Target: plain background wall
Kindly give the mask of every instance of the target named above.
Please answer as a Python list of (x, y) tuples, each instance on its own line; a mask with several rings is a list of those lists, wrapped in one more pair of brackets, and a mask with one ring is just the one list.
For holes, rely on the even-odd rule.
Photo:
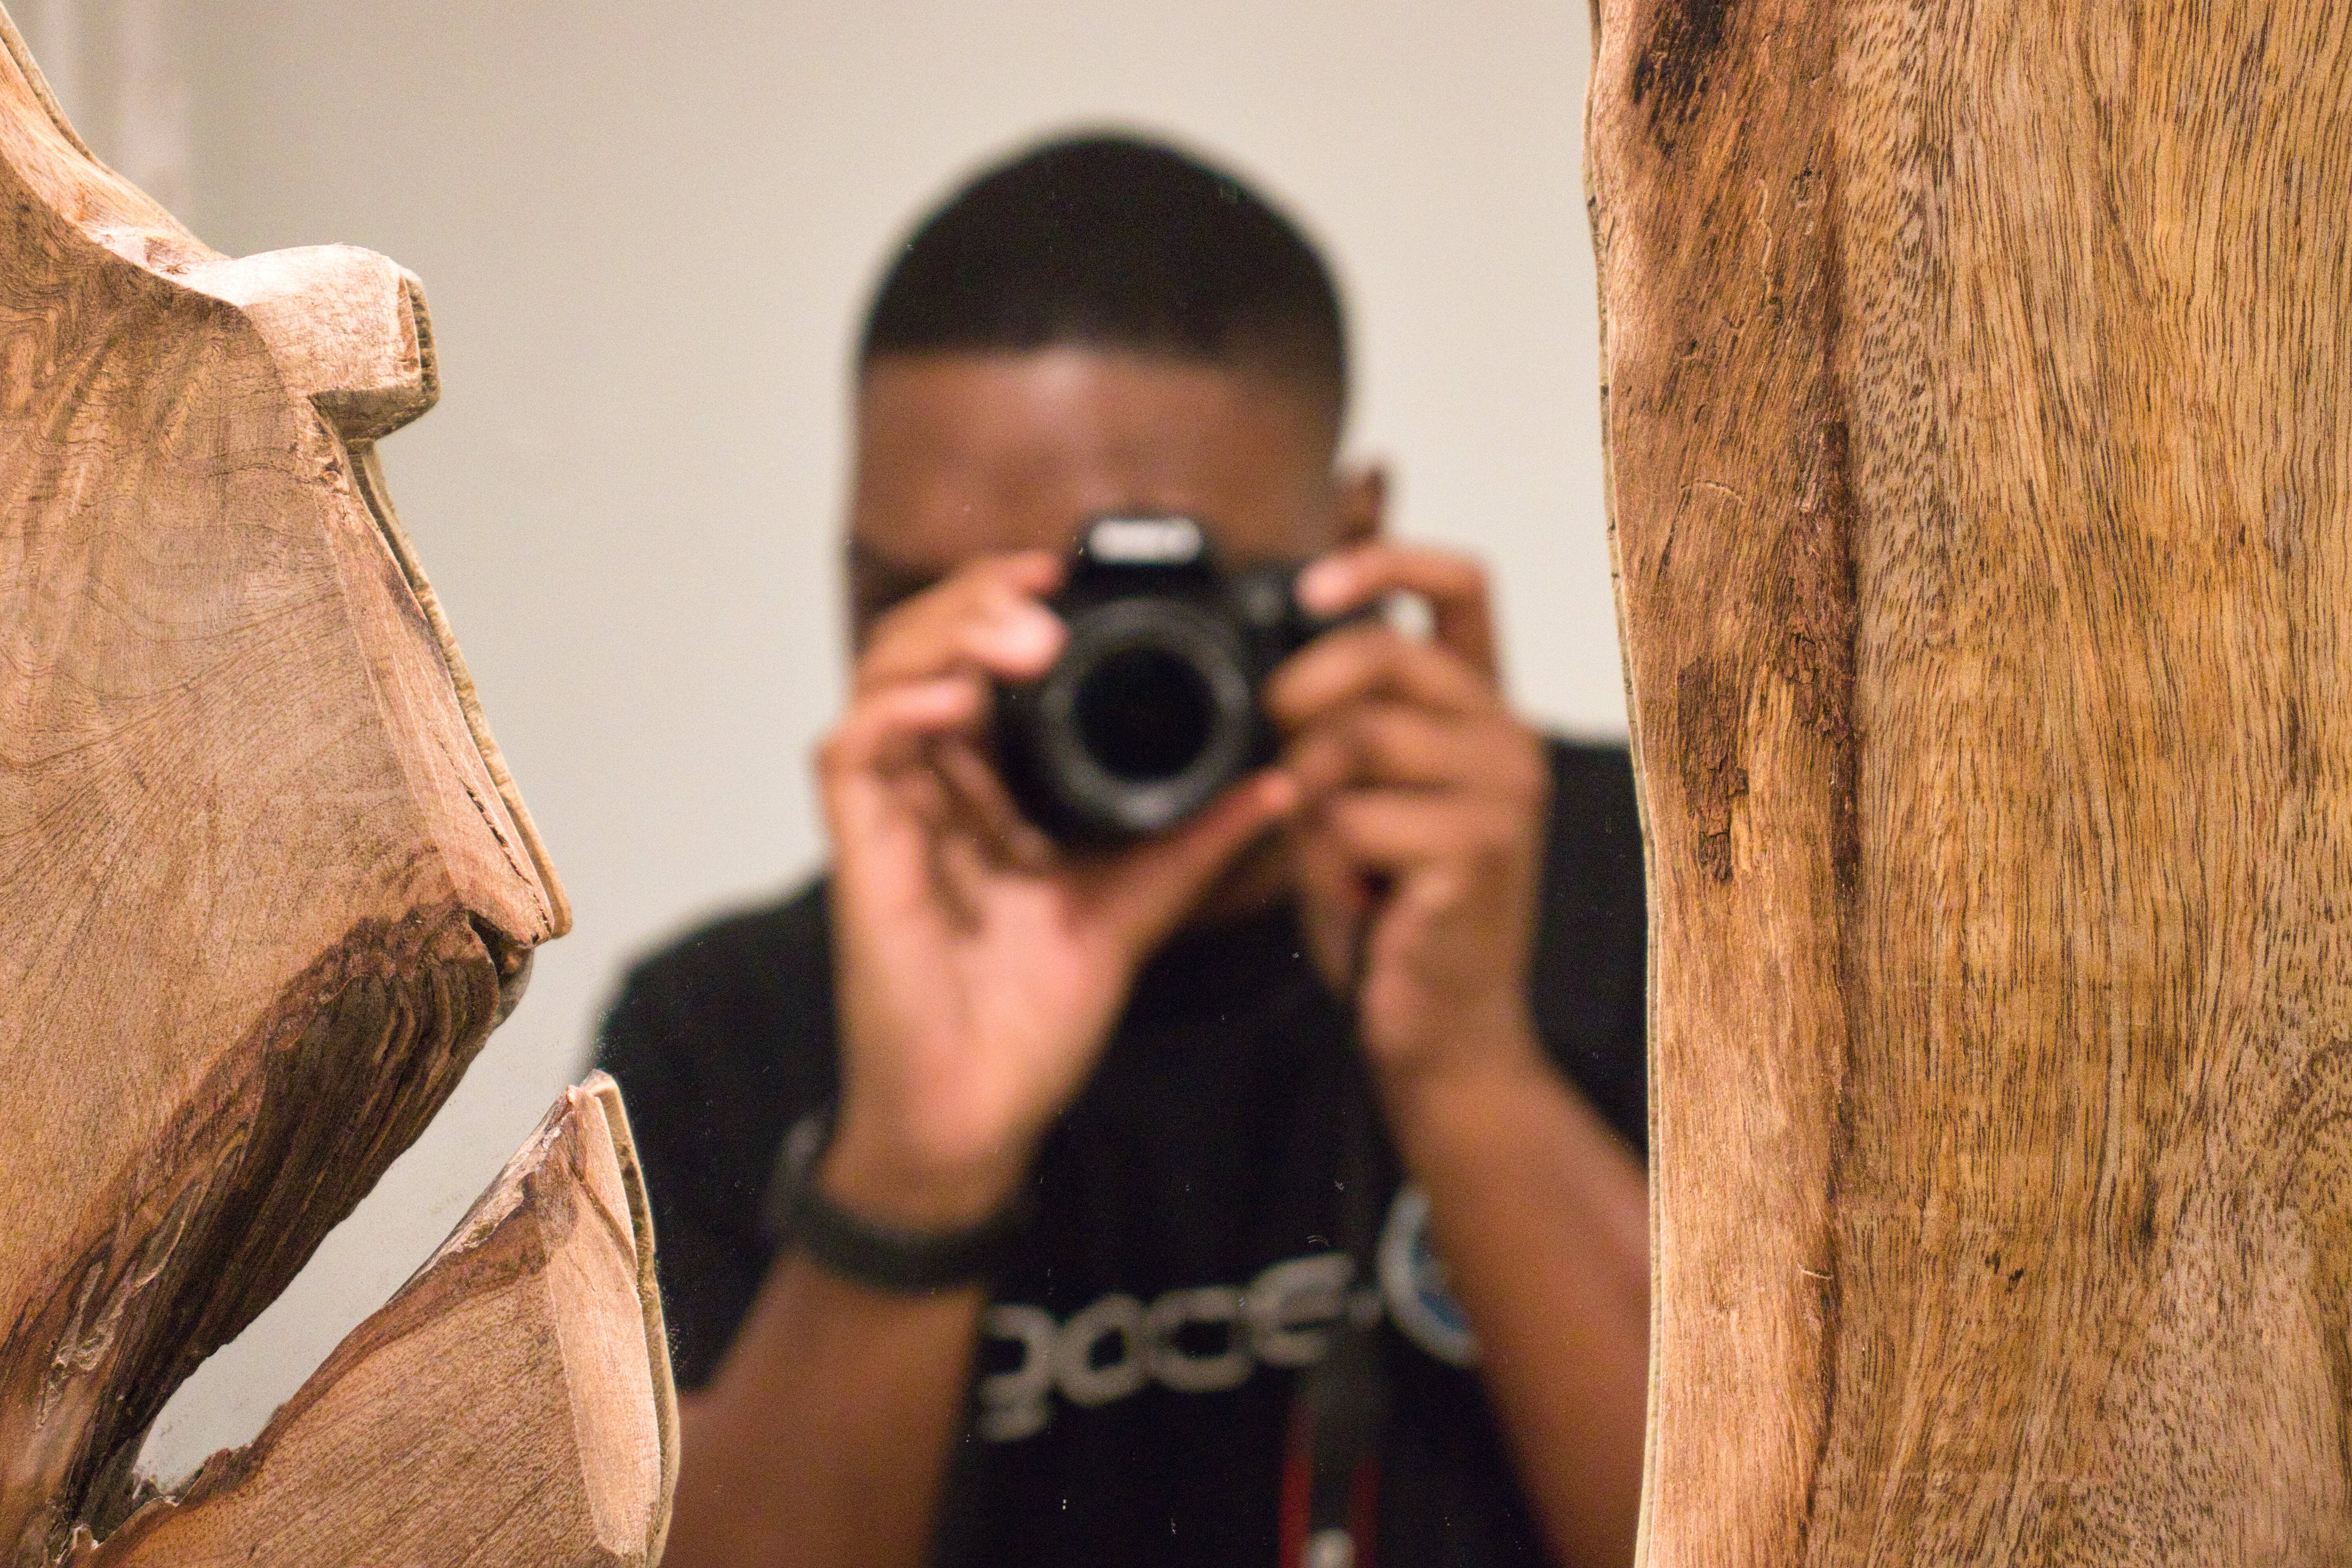
[[(347, 1331), (414, 1269), (586, 1058), (597, 1017), (625, 961), (705, 912), (777, 892), (820, 858), (805, 756), (835, 710), (842, 665), (834, 547), (843, 470), (845, 371), (856, 313), (888, 245), (959, 174), (1045, 130), (1108, 122), (1171, 132), (1255, 177), (1329, 246), (1352, 306), (1360, 380), (1349, 448), (1393, 458), (1399, 531), (1476, 548), (1498, 574), (1513, 689), (1526, 710), (1569, 731), (1622, 735), (1624, 710), (1608, 575), (1599, 437), (1596, 318), (1578, 136), (1589, 47), (1582, 0), (1483, 0), (1475, 9), (1387, 0), (1011, 0), (1007, 3), (530, 0), (136, 0), (145, 71), (171, 49), (184, 88), (182, 216), (226, 252), (344, 239), (386, 252), (425, 279), (446, 373), (441, 407), (383, 449), (394, 496), (464, 645), (492, 723), (572, 896), (576, 932), (541, 953), (530, 993), (432, 1127), (273, 1310), (184, 1389), (149, 1444), (149, 1465), (167, 1478), (253, 1431)], [(87, 69), (62, 88), (69, 110), (157, 134)], [(36, 26), (135, 0), (37, 0)]]

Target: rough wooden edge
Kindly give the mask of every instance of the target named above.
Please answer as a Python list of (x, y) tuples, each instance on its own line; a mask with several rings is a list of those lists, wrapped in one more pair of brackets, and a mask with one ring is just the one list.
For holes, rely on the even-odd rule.
[(0, 41), (19, 71), (25, 76), (37, 101), (43, 106), (54, 129), (79, 153), (95, 165), (106, 167), (69, 122), (5, 5), (0, 5)]
[[(572, 914), (566, 892), (490, 729), (455, 633), (392, 502), (373, 440), (349, 443), (353, 482), (399, 566), (434, 635), (476, 746), (520, 836), (550, 902), (551, 938), (564, 936), (572, 929)], [(429, 324), (421, 290), (411, 289), (410, 298), (426, 364), (433, 363)]]
[(665, 1548), (679, 1463), (678, 1424), (676, 1390), (657, 1272), (656, 1246), (649, 1198), (620, 1086), (600, 1068), (591, 1072), (580, 1088), (603, 1104), (630, 1205), (638, 1264), (638, 1290), (651, 1368), (662, 1464), (660, 1502), (648, 1547), (648, 1563), (658, 1563)]
[[(1607, 278), (1609, 262), (1601, 222), (1592, 134), (1603, 63), (1604, 0), (1587, 0), (1591, 45), (1580, 128), (1583, 153), (1580, 174), (1594, 260), (1602, 498), (1615, 627), (1643, 863), (1644, 928), (1643, 1004), (1644, 1082), (1654, 1087), (1657, 1067), (1650, 1026), (1658, 984), (1660, 911), (1649, 794), (1643, 764), (1643, 727), (1633, 689), (1634, 658), (1628, 607), (1623, 543), (1617, 522), (1613, 446), (1610, 438), (1612, 392)], [(1661, 1190), (1657, 1176), (1657, 1100), (1654, 1088), (1645, 1096), (1645, 1195), (1650, 1247), (1642, 1486), (1637, 1504), (1634, 1563), (1648, 1563), (1662, 1374), (1663, 1300), (1656, 1247), (1661, 1229)]]
[[(189, 1527), (236, 1525), (243, 1512), (285, 1500), (271, 1494), (272, 1465), (299, 1456), (308, 1430), (348, 1442), (350, 1426), (305, 1428), (304, 1416), (333, 1405), (339, 1388), (381, 1355), (395, 1354), (434, 1323), (516, 1287), (518, 1267), (541, 1270), (550, 1261), (535, 1232), (549, 1220), (542, 1183), (551, 1178), (579, 1205), (593, 1209), (593, 1189), (565, 1180), (549, 1157), (568, 1135), (581, 1137), (583, 1107), (593, 1107), (606, 1127), (606, 1147), (627, 1204), (635, 1318), (642, 1332), (660, 1463), (641, 1556), (618, 1562), (656, 1565), (665, 1545), (677, 1464), (676, 1401), (656, 1276), (650, 1210), (618, 1086), (600, 1071), (565, 1092), (440, 1247), (389, 1301), (352, 1331), (247, 1447), (215, 1453), (175, 1496), (146, 1495), (127, 1519), (100, 1541), (86, 1526), (75, 1530), (65, 1562), (72, 1568), (146, 1568), (184, 1560)], [(301, 1494), (306, 1512), (365, 1508), (381, 1478), (372, 1471), (348, 1476), (349, 1498)], [(258, 1541), (237, 1557), (264, 1568), (310, 1568), (311, 1559)], [(446, 1552), (411, 1568), (456, 1568), (474, 1561), (484, 1542), (448, 1538)], [(550, 1441), (569, 1446), (580, 1408), (568, 1389), (562, 1426)], [(509, 1240), (503, 1235), (518, 1221), (533, 1226), (533, 1237)], [(408, 1449), (406, 1469), (431, 1463), (432, 1454)], [(486, 1394), (495, 1394), (496, 1379), (484, 1379)]]

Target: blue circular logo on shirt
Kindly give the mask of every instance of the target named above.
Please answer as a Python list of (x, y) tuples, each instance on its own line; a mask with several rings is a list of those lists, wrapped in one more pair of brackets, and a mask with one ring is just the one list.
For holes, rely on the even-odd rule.
[(1381, 1231), (1377, 1261), (1380, 1286), (1393, 1321), (1410, 1340), (1434, 1357), (1456, 1367), (1474, 1366), (1477, 1360), (1477, 1344), (1466, 1315), (1449, 1289), (1446, 1266), (1432, 1247), (1429, 1233), (1431, 1209), (1427, 1194), (1415, 1184), (1400, 1188)]

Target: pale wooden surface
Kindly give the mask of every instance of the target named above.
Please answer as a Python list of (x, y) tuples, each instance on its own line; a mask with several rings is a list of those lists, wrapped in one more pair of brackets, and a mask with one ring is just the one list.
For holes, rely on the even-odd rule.
[(1989, 3), (1601, 0), (1588, 147), (1602, 286), (1614, 541), (1653, 883), (1655, 1335), (1644, 1551), (1650, 1564), (2342, 1563), (2352, 1542), (2352, 669), (2343, 632), (2352, 558), (2352, 11), (2329, 0)]
[(676, 1465), (675, 1421), (641, 1184), (616, 1087), (602, 1073), (565, 1095), (439, 1251), (394, 1299), (353, 1332), (249, 1447), (214, 1457), (178, 1500), (151, 1502), (100, 1546), (79, 1541), (73, 1568), (310, 1568), (316, 1564), (646, 1564), (658, 1561)]
[[(79, 1523), (107, 1530), (127, 1504), (129, 1459), (172, 1387), (264, 1307), (431, 1116), (525, 983), (530, 949), (569, 927), (563, 896), (476, 706), (461, 659), (386, 497), (372, 442), (428, 408), (438, 391), (429, 322), (416, 282), (383, 257), (341, 246), (225, 259), (88, 155), (0, 15), (0, 1562), (47, 1562)], [(556, 1341), (520, 1344), (464, 1409), (506, 1436), (560, 1416), (566, 1445), (576, 1436), (611, 1561), (644, 1561), (675, 1445), (642, 1451), (647, 1419), (667, 1434), (667, 1362), (645, 1279), (578, 1259)], [(323, 1470), (291, 1427), (271, 1438), (278, 1474), (342, 1488), (308, 1500), (320, 1516), (366, 1518), (368, 1476)], [(620, 1358), (567, 1335), (617, 1333), (638, 1322), (629, 1387), (567, 1384)], [(526, 1332), (516, 1300), (467, 1300), (446, 1286), (448, 1312)], [(352, 1379), (394, 1364), (347, 1344)], [(631, 1242), (630, 1269), (650, 1268), (650, 1232)], [(460, 1382), (425, 1391), (457, 1411)]]

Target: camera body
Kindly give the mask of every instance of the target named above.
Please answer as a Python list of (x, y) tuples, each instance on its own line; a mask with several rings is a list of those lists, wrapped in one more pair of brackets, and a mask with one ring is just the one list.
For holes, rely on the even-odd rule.
[(1034, 681), (999, 687), (994, 737), (1002, 775), (1015, 803), (1030, 820), (1066, 847), (1105, 847), (1160, 834), (1189, 818), (1251, 770), (1273, 760), (1277, 741), (1258, 700), (1265, 678), (1279, 663), (1333, 623), (1307, 616), (1295, 602), (1296, 564), (1226, 574), (1217, 567), (1205, 531), (1195, 520), (1179, 516), (1108, 516), (1088, 524), (1073, 555), (1066, 586), (1047, 603), (1068, 626), (1068, 640), (1056, 664)]

